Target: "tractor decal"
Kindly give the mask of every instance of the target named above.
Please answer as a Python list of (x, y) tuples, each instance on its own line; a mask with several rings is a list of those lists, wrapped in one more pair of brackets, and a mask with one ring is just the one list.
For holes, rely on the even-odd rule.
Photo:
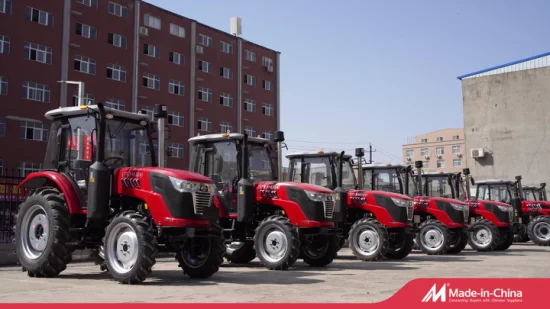
[(367, 193), (359, 191), (354, 191), (356, 192), (350, 192), (349, 194), (351, 203), (356, 204), (362, 204), (366, 202)]
[(263, 183), (259, 185), (260, 192), (260, 196), (263, 198), (273, 199), (278, 197), (277, 194), (277, 190), (279, 189), (279, 185), (277, 183), (271, 182), (273, 183)]

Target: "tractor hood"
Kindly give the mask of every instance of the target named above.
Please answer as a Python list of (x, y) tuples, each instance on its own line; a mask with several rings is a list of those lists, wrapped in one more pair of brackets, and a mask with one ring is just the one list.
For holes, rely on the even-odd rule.
[(360, 195), (364, 196), (373, 195), (380, 195), (389, 197), (394, 198), (406, 200), (413, 200), (409, 196), (401, 194), (384, 191), (372, 190), (350, 190), (349, 192), (348, 190), (348, 195)]
[(267, 182), (259, 182), (254, 184), (257, 186), (272, 185), (276, 185), (280, 187), (286, 186), (299, 188), (300, 189), (314, 192), (319, 193), (330, 194), (334, 194), (334, 191), (331, 190), (327, 188), (317, 185), (303, 183), (289, 182), (265, 181)]
[(550, 209), (550, 202), (546, 201), (540, 201), (530, 200), (526, 200), (521, 202), (524, 203), (528, 205), (537, 205), (541, 207), (539, 208), (546, 209)]
[(183, 180), (194, 182), (213, 184), (213, 180), (198, 173), (183, 170), (167, 168), (149, 167), (141, 167), (137, 168), (122, 168), (118, 170), (124, 175), (124, 173), (136, 174), (141, 172), (142, 173), (146, 172), (148, 173), (153, 172), (165, 175), (171, 177)]
[(439, 201), (447, 203), (457, 204), (466, 206), (468, 205), (464, 202), (460, 200), (447, 198), (442, 197), (422, 196), (415, 196), (414, 199), (415, 201), (424, 200), (428, 200)]

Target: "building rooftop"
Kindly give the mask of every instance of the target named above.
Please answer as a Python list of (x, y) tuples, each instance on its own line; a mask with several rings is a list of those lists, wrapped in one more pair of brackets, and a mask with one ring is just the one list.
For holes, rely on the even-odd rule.
[(550, 52), (545, 53), (534, 56), (527, 58), (514, 61), (500, 65), (488, 68), (474, 72), (462, 75), (457, 77), (459, 80), (478, 77), (484, 76), (493, 75), (525, 70), (550, 66)]

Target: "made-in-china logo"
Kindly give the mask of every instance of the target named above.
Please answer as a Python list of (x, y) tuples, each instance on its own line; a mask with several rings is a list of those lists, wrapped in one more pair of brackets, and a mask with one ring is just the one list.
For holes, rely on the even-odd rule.
[(482, 288), (478, 289), (467, 288), (469, 289), (453, 288), (449, 282), (440, 286), (434, 284), (423, 298), (421, 302), (443, 302), (466, 303), (521, 303), (523, 298), (523, 292), (520, 290), (515, 290), (503, 288), (485, 289)]

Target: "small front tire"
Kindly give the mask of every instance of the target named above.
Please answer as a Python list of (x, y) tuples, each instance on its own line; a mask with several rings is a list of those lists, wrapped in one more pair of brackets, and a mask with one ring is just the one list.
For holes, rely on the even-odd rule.
[(498, 230), (494, 224), (487, 220), (480, 220), (472, 225), (471, 230), (468, 234), (468, 243), (471, 248), (477, 251), (482, 252), (489, 252), (494, 250), (500, 243), (500, 234)]
[(423, 253), (430, 255), (441, 255), (446, 254), (449, 249), (451, 240), (450, 231), (441, 221), (431, 219), (426, 221), (421, 224), (420, 229), (416, 237), (416, 241), (420, 248)]
[(384, 258), (389, 248), (389, 236), (386, 228), (378, 221), (374, 219), (365, 219), (367, 218), (356, 221), (351, 227), (348, 238), (349, 247), (354, 255), (359, 259), (363, 261), (377, 261)]
[(527, 228), (528, 236), (533, 242), (539, 246), (550, 246), (550, 217), (543, 216), (539, 216), (532, 219), (529, 223)]
[(298, 233), (290, 222), (288, 218), (281, 216), (269, 216), (262, 221), (258, 226), (255, 231), (254, 243), (258, 258), (264, 266), (271, 270), (286, 270), (294, 265), (300, 254), (300, 250), (301, 244)]

